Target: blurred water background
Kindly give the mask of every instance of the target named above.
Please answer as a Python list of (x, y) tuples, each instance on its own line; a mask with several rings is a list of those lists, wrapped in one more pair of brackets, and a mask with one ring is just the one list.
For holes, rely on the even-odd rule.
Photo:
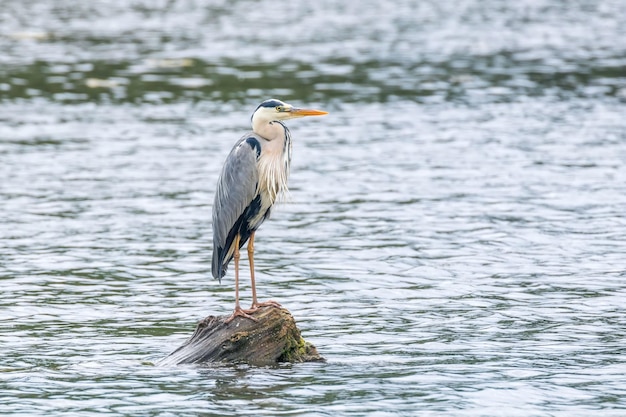
[[(252, 416), (623, 416), (626, 411), (626, 6), (623, 1), (497, 0), (317, 2), (161, 0), (29, 1), (0, 2), (0, 414), (8, 416)], [(231, 146), (249, 127), (249, 116), (260, 100), (272, 97), (329, 111), (330, 116), (290, 122), (294, 143), (290, 202), (279, 207), (257, 236), (256, 261), (260, 298), (278, 300), (293, 313), (304, 334), (328, 360), (326, 364), (162, 368), (151, 365), (182, 343), (203, 316), (230, 313), (234, 299), (232, 270), (220, 286), (210, 275), (211, 205), (219, 169)], [(244, 279), (244, 306), (250, 300)]]

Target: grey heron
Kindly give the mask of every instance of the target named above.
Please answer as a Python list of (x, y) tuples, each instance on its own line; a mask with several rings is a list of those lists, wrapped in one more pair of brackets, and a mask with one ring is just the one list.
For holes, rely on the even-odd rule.
[[(273, 301), (259, 303), (257, 299), (254, 270), (254, 242), (255, 232), (268, 217), (277, 199), (287, 191), (287, 181), (290, 169), (292, 146), (290, 131), (282, 121), (294, 118), (326, 115), (325, 111), (298, 108), (276, 99), (269, 99), (261, 103), (251, 116), (252, 131), (247, 133), (237, 141), (227, 157), (218, 180), (212, 215), (213, 240), (212, 275), (221, 282), (221, 278), (225, 276), (229, 262), (234, 258), (235, 272), (235, 308), (227, 323), (238, 316), (254, 319), (250, 314), (260, 307), (270, 305), (281, 306)], [(242, 309), (239, 302), (239, 271), (240, 249), (247, 243), (252, 295), (252, 304), (250, 309)]]

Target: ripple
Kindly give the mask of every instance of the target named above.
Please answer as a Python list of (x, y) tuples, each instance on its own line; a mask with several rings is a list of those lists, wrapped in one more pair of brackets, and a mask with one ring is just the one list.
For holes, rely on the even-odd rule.
[[(624, 93), (624, 24), (619, 2), (418, 3), (400, 0), (391, 8), (381, 2), (285, 4), (280, 13), (267, 13), (277, 5), (251, 2), (75, 3), (59, 0), (36, 4), (8, 3), (2, 7), (0, 106), (0, 237), (1, 310), (0, 415), (265, 415), (332, 416), (439, 415), (622, 415), (626, 390), (624, 379), (626, 196)], [(249, 124), (250, 113), (260, 98), (271, 96), (330, 110), (328, 119), (290, 122), (294, 143), (290, 201), (278, 207), (257, 235), (255, 259), (260, 297), (278, 300), (293, 312), (306, 338), (315, 344), (329, 362), (257, 368), (244, 365), (164, 368), (151, 365), (187, 339), (198, 320), (210, 314), (228, 314), (234, 303), (232, 271), (219, 285), (210, 275), (210, 215), (215, 182), (226, 153)], [(242, 279), (242, 303), (250, 302), (249, 283)]]

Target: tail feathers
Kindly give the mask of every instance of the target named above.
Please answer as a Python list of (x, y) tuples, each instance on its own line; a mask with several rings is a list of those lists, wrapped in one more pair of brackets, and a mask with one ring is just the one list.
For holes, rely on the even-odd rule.
[(218, 247), (214, 250), (212, 260), (212, 276), (216, 279), (221, 283), (221, 278), (223, 278), (226, 274), (228, 266), (228, 263), (224, 263), (224, 257), (225, 253), (224, 248)]
[[(212, 271), (213, 277), (221, 283), (221, 279), (226, 275), (228, 269), (228, 265), (234, 257), (234, 247), (233, 243), (234, 237), (234, 233), (231, 238), (230, 234), (226, 244), (228, 248), (222, 247), (214, 243), (214, 247), (212, 261)], [(246, 230), (244, 233), (240, 234), (239, 249), (240, 249), (245, 245), (249, 238), (250, 234), (250, 230)]]

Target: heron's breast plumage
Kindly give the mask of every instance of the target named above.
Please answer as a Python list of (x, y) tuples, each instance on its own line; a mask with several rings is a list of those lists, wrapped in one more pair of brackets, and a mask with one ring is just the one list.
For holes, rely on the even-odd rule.
[(260, 224), (266, 217), (269, 213), (268, 212), (275, 203), (282, 198), (288, 195), (288, 180), (290, 168), (291, 154), (291, 140), (289, 132), (285, 127), (285, 141), (274, 140), (270, 141), (261, 138), (261, 152), (257, 160), (258, 177), (257, 192), (260, 198), (260, 210), (250, 221), (250, 225)]

